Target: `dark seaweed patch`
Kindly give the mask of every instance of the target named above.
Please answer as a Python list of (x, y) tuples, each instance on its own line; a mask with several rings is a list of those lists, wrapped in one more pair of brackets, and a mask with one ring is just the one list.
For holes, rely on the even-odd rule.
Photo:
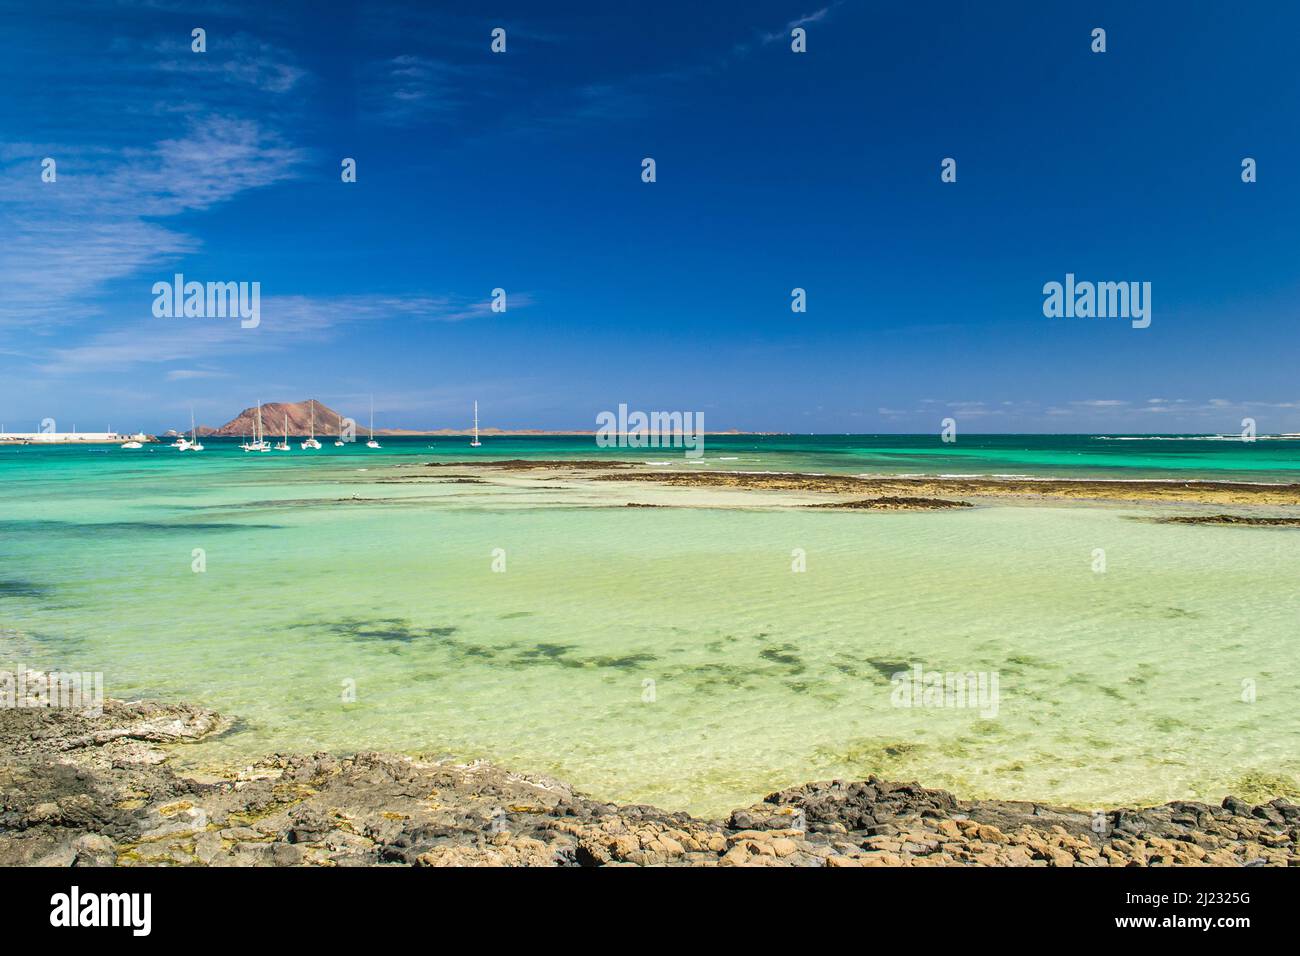
[(414, 627), (408, 620), (398, 618), (365, 620), (352, 618), (339, 621), (313, 625), (298, 625), (304, 627), (321, 627), (334, 633), (354, 640), (410, 643), (423, 638), (436, 637), (448, 637), (457, 632), (458, 628), (454, 626), (430, 627)]
[(679, 673), (696, 691), (711, 692), (723, 689), (730, 690), (748, 688), (754, 675), (753, 671), (747, 668), (726, 664), (710, 664), (689, 667), (682, 671), (674, 669), (669, 672), (669, 678), (675, 678)]
[(891, 680), (893, 676), (901, 671), (910, 671), (912, 667), (911, 662), (903, 662), (881, 659), (868, 659), (867, 663), (882, 676)]
[(1014, 671), (1020, 667), (1043, 668), (1052, 667), (1056, 666), (1042, 659), (1025, 654), (1016, 654), (1007, 657), (1003, 669)]
[(759, 656), (763, 659), (772, 663), (778, 664), (788, 669), (791, 674), (803, 673), (806, 668), (802, 660), (793, 652), (798, 649), (788, 643), (775, 648), (769, 648), (760, 652)]
[(1156, 673), (1156, 669), (1153, 665), (1144, 662), (1138, 664), (1137, 672), (1126, 679), (1126, 683), (1133, 686), (1142, 686), (1147, 684), (1153, 678)]
[(583, 663), (590, 663), (598, 667), (633, 668), (658, 660), (657, 656), (646, 653), (642, 653), (615, 657), (597, 657), (586, 659)]
[(891, 761), (899, 761), (919, 751), (922, 747), (921, 743), (880, 740), (868, 738), (857, 738), (849, 741), (842, 750), (825, 747), (816, 748), (815, 754), (819, 759), (837, 764), (851, 764), (869, 771)]
[(0, 598), (26, 597), (31, 598), (38, 598), (46, 596), (50, 591), (49, 587), (25, 580), (8, 579), (10, 580), (0, 580)]
[(540, 644), (529, 650), (519, 653), (514, 660), (515, 664), (523, 666), (539, 664), (551, 664), (572, 668), (600, 667), (605, 668), (631, 669), (656, 660), (656, 656), (648, 653), (608, 656), (578, 657), (570, 656), (570, 652), (577, 648), (573, 645)]
[(522, 658), (533, 659), (542, 658), (554, 660), (561, 658), (574, 649), (574, 645), (538, 644), (531, 650), (523, 652), (518, 656)]
[(1142, 602), (1133, 604), (1132, 607), (1137, 610), (1138, 615), (1144, 617), (1153, 617), (1163, 619), (1182, 619), (1197, 618), (1201, 616), (1198, 612), (1192, 611), (1182, 608), (1170, 606), (1163, 606)]

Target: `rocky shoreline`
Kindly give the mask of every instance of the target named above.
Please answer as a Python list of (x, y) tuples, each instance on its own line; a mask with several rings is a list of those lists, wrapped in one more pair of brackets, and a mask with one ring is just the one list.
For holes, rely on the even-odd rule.
[[(451, 477), (483, 480), (494, 474), (535, 476), (547, 480), (593, 481), (735, 491), (771, 491), (852, 497), (801, 506), (848, 510), (929, 510), (971, 507), (971, 502), (953, 498), (1123, 502), (1155, 504), (1228, 505), (1259, 507), (1300, 506), (1300, 484), (1260, 483), (1230, 481), (1126, 480), (920, 476), (874, 477), (827, 473), (672, 470), (648, 467), (635, 461), (612, 459), (509, 459), (424, 463), (423, 468), (461, 470)], [(1222, 515), (1171, 518), (1167, 523), (1273, 526), (1295, 526), (1300, 520), (1293, 515)], [(420, 479), (411, 475), (400, 480), (417, 483)]]
[(780, 791), (722, 821), (590, 799), (561, 782), (495, 767), (381, 753), (276, 755), (202, 779), (175, 773), (164, 747), (217, 734), (231, 726), (221, 715), (192, 705), (106, 700), (101, 716), (51, 709), (0, 709), (0, 865), (441, 866), (761, 865), (766, 866), (1025, 866), (1300, 865), (1300, 806), (1281, 798), (1255, 807), (1230, 796), (1219, 806), (1180, 801), (1146, 809), (1077, 810), (1017, 801), (961, 801), (945, 791), (878, 780), (817, 782)]
[[(865, 477), (824, 474), (729, 472), (621, 471), (611, 474), (590, 474), (590, 480), (621, 482), (647, 482), (671, 486), (839, 493), (915, 499), (960, 496), (992, 498), (1059, 499), (1250, 505), (1300, 505), (1300, 484), (1257, 484), (1219, 481), (1121, 480), (1107, 481), (1019, 478)], [(564, 463), (552, 462), (551, 467), (562, 468)]]
[[(1184, 508), (1185, 514), (1137, 517), (1133, 519), (1164, 524), (1287, 528), (1300, 527), (1300, 483), (1270, 483), (1126, 479), (1108, 480), (1013, 477), (867, 476), (829, 473), (670, 470), (621, 459), (508, 459), (423, 463), (423, 469), (457, 469), (433, 478), (423, 478), (417, 473), (379, 480), (397, 483), (525, 483), (533, 487), (558, 483), (579, 488), (588, 482), (621, 483), (631, 499), (623, 504), (635, 508), (748, 507), (818, 509), (833, 511), (929, 511), (963, 509), (1009, 501), (1020, 503), (1066, 502), (1077, 503), (1159, 505)], [(672, 500), (635, 501), (639, 487), (674, 488)], [(1203, 512), (1212, 505), (1250, 508), (1249, 513), (1237, 514)], [(691, 497), (690, 490), (738, 493), (699, 499)]]
[(1247, 516), (1224, 514), (1213, 514), (1209, 515), (1190, 515), (1168, 516), (1153, 519), (1156, 523), (1169, 524), (1229, 525), (1256, 527), (1300, 527), (1300, 517)]
[(809, 508), (826, 509), (875, 510), (939, 510), (955, 508), (969, 508), (974, 506), (968, 502), (943, 499), (900, 496), (884, 496), (876, 498), (820, 503), (804, 506)]

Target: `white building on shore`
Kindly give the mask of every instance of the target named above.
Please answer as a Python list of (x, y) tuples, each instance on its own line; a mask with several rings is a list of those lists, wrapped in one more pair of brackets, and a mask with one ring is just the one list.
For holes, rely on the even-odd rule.
[(0, 427), (0, 443), (27, 444), (115, 443), (119, 443), (132, 440), (144, 442), (155, 440), (150, 436), (142, 434), (129, 435), (110, 431), (100, 432), (62, 432), (48, 431), (26, 432), (9, 432)]

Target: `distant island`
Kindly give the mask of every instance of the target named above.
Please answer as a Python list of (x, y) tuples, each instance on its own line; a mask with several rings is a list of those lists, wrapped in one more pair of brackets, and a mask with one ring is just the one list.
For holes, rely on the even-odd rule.
[[(339, 433), (347, 417), (313, 399), (299, 402), (279, 403), (275, 402), (262, 404), (260, 408), (262, 430), (271, 435), (282, 434), (287, 424), (289, 434), (294, 436), (309, 435), (313, 426), (313, 415), (315, 433), (319, 435), (331, 435)], [(256, 427), (258, 406), (244, 408), (235, 418), (217, 428), (201, 426), (197, 429), (200, 435), (206, 437), (239, 437), (252, 435)]]

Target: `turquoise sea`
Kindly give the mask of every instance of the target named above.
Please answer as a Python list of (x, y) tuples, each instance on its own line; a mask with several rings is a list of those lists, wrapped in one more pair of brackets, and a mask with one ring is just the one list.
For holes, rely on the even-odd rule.
[[(709, 436), (698, 464), (674, 450), (598, 449), (591, 438), (488, 438), (475, 450), (461, 438), (384, 438), (381, 451), (361, 445), (249, 456), (216, 439), (199, 455), (167, 448), (0, 446), (0, 665), (103, 672), (107, 694), (194, 700), (240, 718), (234, 732), (178, 751), (177, 759), (199, 767), (284, 750), (386, 749), (491, 759), (516, 769), (554, 775), (598, 796), (716, 814), (804, 780), (883, 774), (976, 796), (1023, 797), (1087, 806), (1298, 793), (1300, 724), (1300, 530), (1153, 524), (1144, 506), (1004, 501), (961, 512), (867, 514), (736, 506), (706, 490), (559, 481), (516, 471), (485, 484), (411, 481), (446, 476), (424, 462), (533, 457), (669, 462), (674, 469), (1300, 481), (1300, 441), (1114, 440), (1125, 436), (962, 436), (951, 446), (932, 436), (785, 436)], [(1001, 691), (998, 710), (894, 707), (889, 676), (916, 663), (927, 671), (996, 673)], [(640, 509), (626, 503), (668, 499), (695, 507)]]

